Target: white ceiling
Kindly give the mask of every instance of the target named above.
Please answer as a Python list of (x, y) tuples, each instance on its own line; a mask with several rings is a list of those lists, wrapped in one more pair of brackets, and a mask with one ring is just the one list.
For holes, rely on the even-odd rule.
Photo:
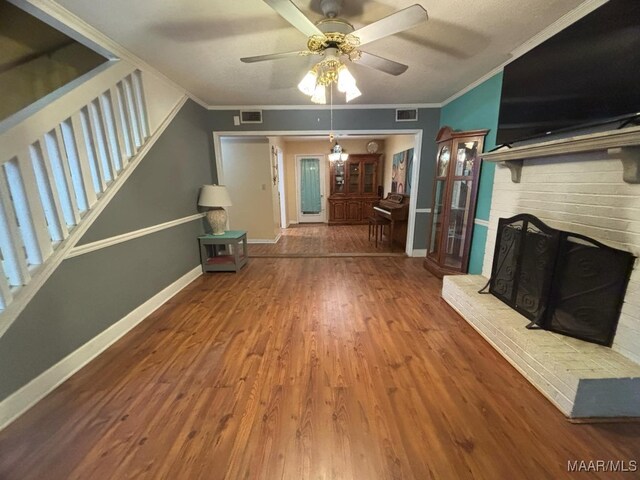
[[(290, 25), (261, 0), (148, 0), (144, 1), (116, 0), (97, 2), (82, 0), (57, 0), (61, 5), (155, 68), (207, 104), (213, 106), (236, 105), (310, 105), (310, 100), (295, 88), (313, 60), (304, 57), (250, 64), (239, 62), (241, 57), (306, 49), (306, 37)], [(397, 78), (356, 64), (350, 67), (363, 93), (353, 104), (413, 104), (440, 103), (509, 59), (509, 53), (585, 1), (582, 0), (423, 0), (418, 2), (428, 11), (429, 19), (425, 24), (405, 32), (368, 44), (364, 50), (409, 65), (407, 72)], [(344, 0), (343, 17), (353, 24), (356, 29), (386, 16), (399, 9), (415, 4), (417, 0)], [(292, 0), (313, 22), (322, 19), (318, 0)], [(341, 97), (333, 103), (345, 103)]]

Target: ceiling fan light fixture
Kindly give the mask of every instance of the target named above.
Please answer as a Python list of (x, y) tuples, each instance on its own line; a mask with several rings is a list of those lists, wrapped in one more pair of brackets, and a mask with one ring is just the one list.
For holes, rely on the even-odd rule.
[(361, 95), (353, 76), (346, 68), (341, 59), (359, 63), (364, 66), (396, 76), (405, 72), (409, 66), (360, 50), (360, 47), (394, 34), (399, 33), (423, 23), (428, 19), (427, 11), (418, 3), (395, 12), (377, 21), (357, 29), (350, 23), (339, 17), (344, 0), (315, 0), (310, 3), (319, 3), (325, 18), (314, 23), (298, 8), (293, 0), (262, 0), (308, 38), (306, 49), (279, 53), (240, 58), (242, 62), (249, 63), (303, 56), (316, 55), (324, 57), (302, 80), (298, 85), (301, 92), (311, 97), (312, 102), (326, 104), (326, 93), (320, 91), (318, 85), (329, 87), (336, 83), (339, 91), (346, 94), (347, 102)]
[(338, 69), (338, 77), (337, 86), (339, 91), (343, 93), (347, 92), (356, 86), (356, 80), (344, 64)]
[(326, 95), (325, 86), (319, 83), (315, 85), (315, 87), (311, 100), (313, 103), (320, 104), (326, 104)]
[(307, 73), (298, 85), (298, 89), (304, 94), (310, 96), (314, 95), (316, 89), (317, 77), (317, 72), (315, 68), (307, 72)]
[(362, 94), (355, 84), (353, 84), (346, 92), (346, 96), (345, 98), (346, 102), (349, 102), (354, 99), (358, 97)]
[(355, 79), (344, 64), (336, 56), (332, 56), (315, 65), (304, 77), (298, 84), (298, 88), (302, 93), (311, 97), (311, 101), (317, 104), (327, 104), (325, 87), (330, 86), (335, 82), (339, 91), (346, 94), (346, 100), (347, 102), (361, 95), (361, 91), (357, 88)]

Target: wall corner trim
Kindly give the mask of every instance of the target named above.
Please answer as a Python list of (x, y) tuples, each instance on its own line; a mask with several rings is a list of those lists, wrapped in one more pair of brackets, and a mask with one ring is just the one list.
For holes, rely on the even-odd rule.
[(607, 2), (609, 0), (585, 0), (584, 2), (526, 41), (509, 53), (508, 59), (479, 78), (441, 102), (441, 107), (445, 106), (481, 84), (499, 72), (503, 70), (505, 66), (520, 57), (556, 34), (568, 26), (579, 20)]
[(0, 431), (6, 427), (70, 377), (97, 357), (110, 346), (127, 333), (203, 273), (200, 264), (179, 278), (115, 323), (41, 374), (0, 402)]

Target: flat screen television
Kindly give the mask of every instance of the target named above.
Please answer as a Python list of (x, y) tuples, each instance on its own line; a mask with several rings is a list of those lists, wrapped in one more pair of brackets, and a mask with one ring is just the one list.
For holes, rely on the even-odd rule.
[(640, 0), (611, 0), (509, 64), (504, 69), (497, 138), (497, 144), (508, 144), (521, 140), (545, 136), (553, 133), (617, 121), (632, 117), (640, 112)]

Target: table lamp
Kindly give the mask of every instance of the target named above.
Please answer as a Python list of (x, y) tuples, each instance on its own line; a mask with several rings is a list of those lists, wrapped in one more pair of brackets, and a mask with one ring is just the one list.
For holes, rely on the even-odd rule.
[(222, 185), (203, 185), (200, 192), (198, 203), (199, 206), (207, 207), (211, 207), (206, 215), (209, 223), (213, 231), (213, 235), (224, 235), (227, 219), (227, 214), (224, 208), (232, 205), (226, 186)]

